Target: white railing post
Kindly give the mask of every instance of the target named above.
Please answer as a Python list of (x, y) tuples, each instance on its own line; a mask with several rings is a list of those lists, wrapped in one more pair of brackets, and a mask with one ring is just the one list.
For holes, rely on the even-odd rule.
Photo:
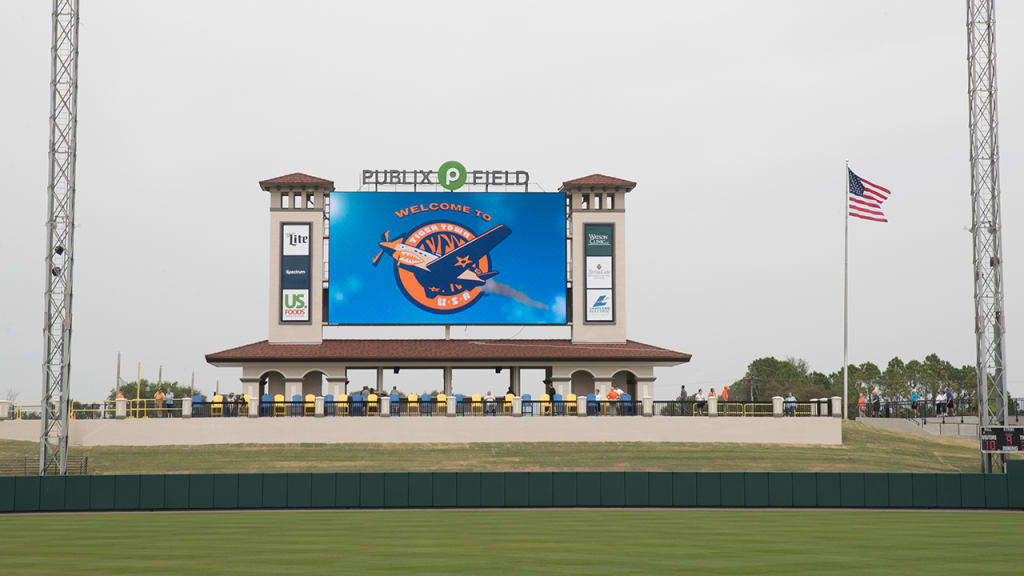
[(127, 416), (127, 400), (124, 398), (117, 398), (116, 401), (115, 418), (120, 419), (125, 419)]
[(718, 396), (711, 396), (707, 398), (708, 410), (708, 416), (718, 416)]
[(379, 396), (380, 406), (380, 410), (379, 415), (382, 417), (390, 417), (390, 396)]
[(191, 418), (193, 414), (193, 402), (191, 397), (186, 397), (181, 399), (182, 403), (182, 418)]
[(772, 414), (776, 417), (780, 417), (784, 415), (783, 408), (783, 398), (779, 396), (772, 396)]
[(11, 403), (6, 400), (0, 400), (0, 421), (6, 420), (10, 419), (10, 411)]
[(316, 396), (314, 403), (314, 416), (319, 417), (323, 417), (325, 413), (325, 400), (323, 396)]

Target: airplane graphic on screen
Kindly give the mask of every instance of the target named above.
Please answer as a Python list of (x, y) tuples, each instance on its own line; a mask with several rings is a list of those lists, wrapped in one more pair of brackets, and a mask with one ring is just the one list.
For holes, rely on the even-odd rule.
[(391, 255), (399, 267), (411, 271), (423, 285), (441, 285), (458, 282), (476, 286), (485, 284), (487, 279), (496, 275), (498, 271), (479, 272), (475, 270), (480, 259), (487, 255), (493, 248), (511, 234), (511, 230), (502, 223), (442, 256), (404, 243), (404, 237), (389, 242), (389, 232), (385, 232), (379, 245), (381, 249), (371, 262), (375, 267), (384, 253)]

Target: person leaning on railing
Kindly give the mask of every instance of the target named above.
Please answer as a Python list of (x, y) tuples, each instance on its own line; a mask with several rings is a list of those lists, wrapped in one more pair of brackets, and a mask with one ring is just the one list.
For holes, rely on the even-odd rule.
[(797, 400), (791, 391), (785, 399), (784, 410), (784, 416), (795, 416), (796, 406)]

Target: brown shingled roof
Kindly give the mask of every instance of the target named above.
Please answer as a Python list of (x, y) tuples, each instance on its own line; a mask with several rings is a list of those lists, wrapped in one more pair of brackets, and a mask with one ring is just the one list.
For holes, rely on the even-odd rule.
[(270, 179), (260, 181), (259, 183), (262, 189), (272, 186), (328, 186), (333, 189), (334, 185), (333, 181), (312, 176), (307, 174), (298, 172)]
[(577, 187), (614, 187), (625, 188), (631, 190), (636, 187), (636, 182), (604, 175), (600, 174), (593, 174), (591, 175), (563, 182), (561, 189)]
[(270, 344), (266, 340), (206, 355), (207, 363), (222, 363), (265, 361), (353, 361), (366, 362), (479, 361), (488, 365), (508, 361), (553, 361), (580, 360), (643, 361), (684, 363), (690, 361), (691, 355), (631, 341), (620, 344), (574, 343), (569, 340), (346, 340), (325, 340), (320, 344)]

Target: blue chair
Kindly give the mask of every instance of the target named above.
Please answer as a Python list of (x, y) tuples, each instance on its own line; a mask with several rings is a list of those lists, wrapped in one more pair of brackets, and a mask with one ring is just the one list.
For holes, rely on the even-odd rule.
[(598, 402), (595, 394), (588, 394), (586, 398), (587, 399), (586, 404), (587, 415), (589, 416), (593, 415), (594, 416), (599, 415), (600, 411)]
[(524, 416), (528, 414), (532, 416), (534, 413), (533, 409), (533, 405), (531, 395), (526, 394), (522, 396), (521, 412)]
[(390, 415), (398, 416), (401, 415), (401, 399), (397, 392), (389, 395), (390, 408), (389, 411)]
[(271, 416), (272, 396), (269, 394), (263, 394), (260, 399), (259, 410), (259, 416)]
[(634, 415), (635, 413), (631, 395), (627, 394), (623, 394), (621, 398), (620, 397), (621, 406), (620, 415)]
[(203, 405), (204, 399), (202, 395), (195, 395), (192, 397), (193, 407), (193, 416), (196, 417), (197, 416), (201, 417), (207, 415), (207, 408)]
[(424, 394), (419, 397), (420, 411), (420, 416), (432, 416), (435, 409), (435, 403), (432, 397), (428, 394)]
[(289, 406), (289, 415), (294, 416), (302, 416), (302, 403), (303, 399), (301, 394), (294, 394), (291, 398), (291, 402)]
[(364, 399), (362, 395), (356, 394), (351, 397), (350, 411), (350, 415), (355, 416), (363, 416)]
[(553, 405), (553, 411), (554, 415), (564, 415), (566, 410), (565, 402), (562, 394), (554, 394), (552, 399)]
[(456, 415), (465, 415), (465, 406), (463, 403), (463, 394), (455, 394), (456, 408)]
[(335, 398), (333, 394), (328, 394), (324, 396), (324, 412), (325, 416), (332, 416), (336, 415), (336, 407), (334, 404)]

